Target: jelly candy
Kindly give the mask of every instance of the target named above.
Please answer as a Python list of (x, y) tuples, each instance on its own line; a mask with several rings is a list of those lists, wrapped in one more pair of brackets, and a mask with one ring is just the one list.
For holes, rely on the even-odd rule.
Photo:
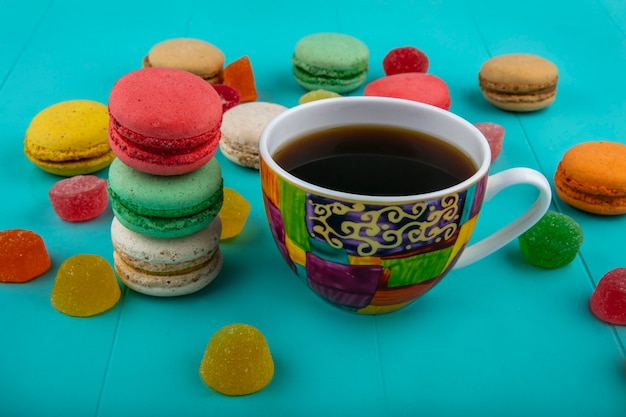
[(575, 220), (566, 215), (550, 210), (533, 226), (528, 230), (519, 236), (518, 240), (522, 254), (527, 261), (533, 265), (545, 268), (556, 268), (561, 267), (571, 262), (576, 256), (583, 241), (583, 233), (581, 228)]
[(500, 154), (502, 150), (503, 142), (505, 131), (504, 127), (498, 124), (491, 122), (480, 122), (473, 125), (480, 130), (487, 140), (489, 144), (491, 152), (491, 161), (493, 162)]
[(244, 226), (250, 211), (250, 204), (247, 200), (234, 190), (226, 187), (225, 186), (223, 192), (224, 196), (223, 203), (219, 213), (220, 220), (222, 221), (222, 231), (220, 236), (220, 240), (228, 239), (236, 236), (240, 233)]
[(92, 219), (100, 215), (106, 208), (108, 204), (107, 181), (92, 175), (79, 175), (73, 177), (61, 180), (55, 183), (49, 190), (49, 198), (54, 210), (61, 219), (72, 222), (79, 222)]
[(313, 101), (330, 98), (342, 97), (340, 94), (335, 92), (321, 89), (310, 91), (301, 96), (298, 102), (300, 104), (302, 104)]
[(234, 88), (240, 95), (241, 102), (255, 101), (258, 97), (253, 72), (249, 58), (247, 56), (243, 56), (227, 65), (224, 69), (224, 84)]
[(234, 396), (251, 394), (259, 391), (269, 384), (274, 374), (274, 363), (266, 339), (257, 328), (246, 324), (231, 324), (220, 329), (211, 338), (207, 346), (200, 365), (200, 375), (205, 384), (216, 391), (226, 395)]
[(221, 99), (223, 112), (225, 112), (231, 108), (237, 106), (241, 101), (241, 97), (235, 88), (227, 85), (221, 84), (211, 84), (216, 91), (219, 95)]
[(121, 295), (121, 291), (112, 268), (105, 259), (96, 255), (80, 254), (69, 258), (62, 263), (58, 270), (51, 294), (51, 303), (59, 311), (70, 316), (85, 317), (96, 315), (113, 308), (119, 300)]
[(17, 229), (0, 231), (0, 282), (9, 282), (20, 283), (29, 281), (45, 273), (51, 267), (51, 262), (43, 240), (39, 235), (29, 230)]
[(626, 325), (626, 268), (616, 268), (605, 274), (600, 280), (590, 298), (590, 307), (592, 312), (601, 320), (608, 323), (620, 325)]
[(223, 191), (224, 195), (223, 203), (219, 213), (219, 216), (222, 222), (222, 230), (220, 240), (231, 238), (237, 236), (243, 228), (250, 211), (250, 203), (238, 193), (235, 190), (225, 187)]
[(383, 69), (386, 75), (392, 75), (400, 73), (417, 72), (426, 73), (429, 66), (429, 61), (426, 55), (416, 47), (406, 46), (393, 49), (387, 53), (383, 60)]

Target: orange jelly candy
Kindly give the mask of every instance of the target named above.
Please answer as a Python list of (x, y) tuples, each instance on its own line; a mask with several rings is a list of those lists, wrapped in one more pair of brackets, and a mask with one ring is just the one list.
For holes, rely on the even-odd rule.
[(122, 293), (112, 268), (104, 258), (96, 255), (80, 254), (69, 258), (61, 264), (57, 273), (51, 296), (51, 303), (59, 311), (70, 316), (85, 317), (96, 315), (108, 310), (116, 305)]
[(29, 281), (41, 275), (49, 269), (51, 265), (50, 258), (42, 238), (37, 234), (29, 230), (15, 229), (0, 231), (0, 282), (9, 282), (20, 283)]
[(266, 340), (262, 333), (255, 327), (245, 324), (236, 323), (225, 326), (214, 334), (207, 345), (200, 367), (200, 375), (205, 384), (219, 393), (234, 396), (247, 395), (259, 391), (269, 384), (274, 374), (274, 363)]
[(247, 200), (234, 190), (225, 187), (223, 191), (224, 195), (223, 203), (219, 213), (220, 220), (222, 221), (222, 230), (220, 240), (232, 238), (236, 236), (240, 233), (244, 226), (250, 211), (250, 204)]
[(224, 84), (233, 88), (240, 94), (240, 102), (247, 102), (254, 101), (258, 98), (253, 72), (249, 58), (247, 56), (243, 56), (227, 65), (224, 69)]

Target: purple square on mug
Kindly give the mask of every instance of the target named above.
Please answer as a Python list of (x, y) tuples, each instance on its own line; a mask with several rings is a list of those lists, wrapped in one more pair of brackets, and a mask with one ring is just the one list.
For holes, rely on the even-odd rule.
[(372, 298), (376, 289), (383, 270), (381, 266), (373, 265), (353, 265), (331, 262), (318, 257), (311, 253), (307, 253), (306, 268), (309, 286), (318, 294), (332, 303), (353, 308), (361, 308), (367, 306)]

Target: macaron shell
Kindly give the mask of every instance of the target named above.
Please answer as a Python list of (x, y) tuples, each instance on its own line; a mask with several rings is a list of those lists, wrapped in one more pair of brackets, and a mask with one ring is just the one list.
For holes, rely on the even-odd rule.
[(258, 146), (261, 133), (267, 124), (275, 117), (286, 110), (288, 108), (278, 104), (267, 102), (248, 102), (236, 106), (224, 113), (222, 122), (221, 131), (222, 135), (227, 137), (234, 141), (243, 145)]
[(69, 100), (52, 105), (39, 112), (32, 120), (25, 133), (24, 146), (24, 151), (29, 160), (45, 171), (58, 175), (70, 176), (91, 173), (101, 170), (110, 164), (114, 157), (108, 142), (107, 132), (109, 121), (109, 117), (106, 105), (90, 100)]
[(222, 106), (220, 97), (214, 89), (199, 77), (186, 71), (170, 68), (153, 67), (137, 70), (124, 75), (114, 84), (109, 97), (109, 114), (123, 127), (142, 136), (153, 138), (177, 140), (201, 135), (213, 130), (220, 125), (222, 116)]
[(224, 136), (223, 136), (220, 142), (220, 149), (222, 153), (227, 159), (236, 164), (248, 168), (259, 169), (260, 163), (260, 155), (257, 147), (242, 145)]
[(368, 96), (378, 96), (405, 99), (424, 103), (436, 106), (446, 110), (450, 109), (451, 99), (447, 84), (441, 79), (435, 75), (423, 73), (399, 73), (374, 80), (365, 86), (363, 95)]
[(479, 74), (488, 88), (498, 91), (509, 91), (526, 92), (533, 91), (553, 85), (558, 77), (558, 69), (553, 63), (546, 59), (533, 54), (505, 54), (487, 60), (482, 66), (480, 70)]
[(223, 66), (225, 61), (225, 57), (222, 51), (215, 46), (203, 40), (191, 38), (176, 38), (162, 41), (151, 47), (143, 66), (176, 68), (187, 71), (199, 76), (207, 81), (211, 83), (216, 83), (221, 82), (223, 73)]
[(294, 65), (309, 73), (334, 77), (343, 74), (357, 74), (368, 69), (369, 50), (363, 42), (354, 37), (345, 34), (328, 32), (312, 34), (304, 37), (296, 44), (292, 60)]
[(287, 110), (287, 107), (273, 103), (267, 102), (250, 102), (240, 104), (232, 108), (224, 113), (223, 119), (221, 127), (222, 137), (219, 145), (222, 152), (228, 159), (240, 165), (258, 169), (259, 165), (259, 142), (261, 134), (266, 125), (274, 118), (281, 113)]
[(553, 103), (556, 97), (553, 92), (542, 94), (513, 95), (493, 93), (494, 92), (483, 91), (483, 95), (486, 100), (493, 105), (503, 110), (522, 112), (528, 112), (540, 110), (548, 106)]
[(554, 179), (557, 193), (561, 199), (572, 206), (584, 211), (598, 214), (609, 215), (622, 214), (626, 213), (626, 145), (619, 143), (605, 141), (581, 143), (568, 150), (563, 156), (557, 168)]

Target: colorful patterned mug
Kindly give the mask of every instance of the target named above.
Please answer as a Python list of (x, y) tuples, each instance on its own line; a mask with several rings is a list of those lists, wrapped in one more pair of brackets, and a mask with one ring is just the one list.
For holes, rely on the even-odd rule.
[[(316, 101), (294, 107), (273, 119), (265, 128), (260, 139), (260, 170), (264, 203), (271, 232), (281, 254), (289, 266), (312, 291), (328, 302), (343, 309), (365, 314), (387, 313), (404, 307), (431, 289), (453, 268), (470, 264), (492, 253), (521, 234), (539, 220), (548, 209), (551, 198), (550, 186), (543, 174), (528, 168), (514, 168), (489, 176), (490, 152), (488, 143), (482, 134), (470, 123), (448, 111), (412, 101), (377, 97), (343, 97)], [(440, 139), (460, 150), (471, 159), (477, 168), (471, 177), (446, 189), (419, 195), (393, 196), (371, 196), (337, 191), (308, 183), (286, 171), (274, 160), (273, 155), (285, 145), (309, 133), (330, 128), (364, 124), (391, 126), (423, 132)], [(526, 212), (506, 226), (480, 241), (467, 246), (483, 203), (505, 188), (517, 184), (530, 184), (538, 190), (538, 197)]]

